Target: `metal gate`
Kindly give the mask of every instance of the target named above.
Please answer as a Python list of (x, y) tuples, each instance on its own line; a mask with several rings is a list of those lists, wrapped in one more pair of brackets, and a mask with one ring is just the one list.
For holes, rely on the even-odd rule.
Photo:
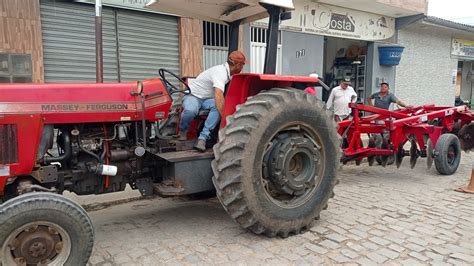
[(217, 65), (222, 64), (226, 61), (228, 53), (229, 31), (229, 26), (227, 25), (214, 23), (206, 21), (203, 21), (203, 66), (205, 70), (213, 66)]
[[(94, 6), (85, 4), (70, 3), (58, 1), (41, 0), (40, 5), (41, 22), (42, 26), (44, 73), (46, 82), (69, 82), (73, 81), (88, 82), (93, 82), (96, 80), (95, 51), (95, 15)], [(104, 81), (118, 81), (118, 70), (114, 13), (111, 9), (103, 8), (103, 45), (104, 67)]]
[(165, 68), (180, 76), (179, 61), (179, 46), (178, 21), (176, 17), (147, 13), (124, 10), (117, 10), (117, 24), (119, 59), (120, 81), (128, 81), (158, 77), (158, 68)]
[[(251, 27), (251, 41), (250, 45), (251, 49), (250, 54), (250, 69), (251, 73), (263, 73), (265, 56), (266, 49), (267, 29), (263, 28), (255, 27)], [(279, 32), (278, 42), (277, 55), (277, 59), (276, 74), (282, 74), (282, 50), (281, 39), (281, 35)]]
[[(176, 17), (157, 14), (105, 7), (103, 7), (103, 31), (104, 81), (127, 81), (157, 77), (157, 68), (166, 68), (179, 75), (179, 57), (178, 22)], [(40, 4), (42, 28), (45, 82), (62, 82), (75, 81), (92, 82), (96, 81), (95, 70), (95, 14), (93, 5), (47, 0), (41, 0)]]

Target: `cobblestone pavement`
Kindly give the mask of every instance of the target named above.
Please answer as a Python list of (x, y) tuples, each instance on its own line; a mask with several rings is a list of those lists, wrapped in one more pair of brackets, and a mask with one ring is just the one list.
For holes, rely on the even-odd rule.
[(330, 201), (329, 208), (323, 212), (319, 221), (306, 233), (286, 238), (269, 238), (246, 232), (230, 219), (216, 199), (188, 201), (181, 199), (165, 199), (157, 198), (135, 201), (90, 212), (96, 228), (96, 241), (94, 251), (90, 260), (90, 265), (222, 264), (289, 264), (300, 265), (323, 264), (374, 265), (378, 264), (413, 265), (425, 264), (444, 265), (474, 265), (474, 196), (453, 192), (452, 189), (467, 182), (474, 154), (463, 154), (462, 163), (457, 173), (451, 176), (439, 176), (434, 168), (427, 170), (422, 158), (412, 171), (406, 157), (400, 170), (393, 165), (388, 168), (350, 165), (344, 167), (340, 173), (341, 182), (336, 188), (336, 197)]

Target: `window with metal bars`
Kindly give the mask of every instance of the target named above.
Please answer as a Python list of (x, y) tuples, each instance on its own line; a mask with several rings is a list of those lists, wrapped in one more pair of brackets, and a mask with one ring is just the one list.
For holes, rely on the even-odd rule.
[(0, 83), (27, 83), (32, 82), (32, 62), (30, 54), (0, 54)]
[(213, 22), (203, 21), (203, 45), (205, 46), (224, 47), (228, 47), (229, 41), (229, 25), (215, 23)]
[[(251, 27), (251, 42), (262, 43), (266, 43), (267, 39), (267, 34), (268, 30), (265, 28), (255, 27)], [(279, 31), (278, 36), (278, 44), (281, 44), (281, 31)]]

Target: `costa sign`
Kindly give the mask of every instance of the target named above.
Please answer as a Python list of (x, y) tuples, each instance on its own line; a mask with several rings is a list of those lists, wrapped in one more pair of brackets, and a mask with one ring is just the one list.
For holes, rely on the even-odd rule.
[(295, 1), (295, 9), (292, 14), (292, 19), (283, 21), (280, 28), (287, 30), (310, 33), (322, 35), (371, 41), (382, 40), (390, 38), (395, 34), (395, 19), (390, 17), (356, 10), (348, 9), (341, 7), (328, 5), (320, 3), (315, 3), (311, 1)]

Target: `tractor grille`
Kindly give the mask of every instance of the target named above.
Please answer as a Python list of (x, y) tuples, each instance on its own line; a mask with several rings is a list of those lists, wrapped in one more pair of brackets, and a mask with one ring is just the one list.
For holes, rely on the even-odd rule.
[(0, 164), (7, 164), (16, 163), (18, 160), (18, 151), (17, 130), (17, 126), (14, 124), (2, 124), (0, 127)]

